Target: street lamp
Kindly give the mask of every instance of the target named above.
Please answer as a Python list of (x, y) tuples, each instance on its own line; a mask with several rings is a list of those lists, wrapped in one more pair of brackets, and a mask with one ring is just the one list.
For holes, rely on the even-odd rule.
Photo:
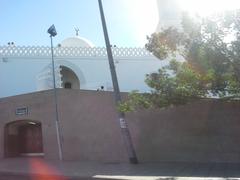
[[(114, 92), (115, 98), (116, 107), (117, 106), (122, 102), (120, 92), (118, 83), (117, 76), (114, 63), (113, 58), (111, 47), (108, 35), (104, 13), (103, 9), (102, 2), (101, 0), (98, 0), (100, 13), (101, 17), (102, 24), (105, 40), (107, 52), (109, 63), (111, 74)], [(135, 151), (132, 141), (130, 133), (128, 127), (128, 125), (125, 119), (125, 114), (122, 112), (118, 111), (118, 116), (121, 130), (124, 142), (127, 150), (130, 163), (135, 164), (139, 163), (138, 162), (138, 161)]]
[(59, 121), (58, 112), (57, 94), (56, 84), (55, 71), (54, 57), (53, 46), (53, 42), (52, 37), (55, 37), (57, 34), (56, 30), (54, 25), (52, 25), (48, 30), (47, 32), (50, 34), (51, 43), (51, 47), (52, 63), (52, 68), (53, 82), (54, 94), (55, 108), (55, 112), (56, 116), (55, 123), (56, 127), (57, 139), (58, 144), (59, 158), (61, 160), (63, 160), (62, 153), (62, 147), (60, 135)]

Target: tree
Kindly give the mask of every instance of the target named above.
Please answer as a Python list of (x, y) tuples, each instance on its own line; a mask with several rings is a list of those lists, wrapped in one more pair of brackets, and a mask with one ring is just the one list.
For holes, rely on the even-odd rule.
[[(173, 27), (165, 29), (158, 33), (154, 33), (149, 37), (147, 37), (148, 41), (145, 48), (161, 60), (170, 60), (169, 65), (159, 69), (157, 73), (148, 74), (145, 81), (152, 90), (151, 93), (140, 94), (135, 91), (130, 94), (128, 100), (118, 107), (124, 111), (132, 111), (136, 107), (149, 107), (153, 106), (160, 107), (167, 107), (173, 105), (185, 104), (194, 100), (207, 97), (209, 98), (234, 99), (239, 99), (240, 95), (240, 10), (226, 12), (220, 15), (216, 15), (206, 18), (196, 17), (192, 18), (186, 14), (182, 17), (182, 27), (180, 30)], [(180, 56), (184, 61), (179, 60)]]

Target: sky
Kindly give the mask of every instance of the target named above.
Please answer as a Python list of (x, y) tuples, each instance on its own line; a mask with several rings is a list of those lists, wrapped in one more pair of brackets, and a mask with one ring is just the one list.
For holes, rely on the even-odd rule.
[[(75, 28), (79, 28), (79, 35), (91, 41), (96, 46), (105, 46), (98, 5), (98, 0), (0, 0), (0, 46), (7, 45), (8, 42), (15, 42), (15, 45), (24, 46), (49, 46), (50, 43), (49, 36), (46, 31), (53, 23), (57, 29), (58, 35), (54, 39), (55, 44), (61, 43), (61, 41), (68, 37), (75, 36)], [(146, 36), (152, 34), (156, 29), (159, 20), (158, 17), (157, 0), (102, 0), (111, 44), (121, 47), (143, 47), (147, 41)], [(160, 0), (158, 1), (172, 2), (176, 2), (180, 8), (193, 14), (197, 12), (200, 15), (205, 16), (217, 11), (228, 10), (238, 8), (240, 8), (240, 0)], [(170, 6), (166, 11), (168, 13), (175, 9)]]
[[(79, 35), (90, 40), (96, 46), (105, 46), (98, 6), (98, 0), (0, 0), (0, 37), (0, 46), (7, 45), (8, 42), (13, 42), (17, 45), (22, 46), (49, 46), (50, 42), (49, 35), (47, 34), (47, 30), (53, 23), (57, 29), (58, 35), (54, 39), (54, 43), (57, 44), (68, 37), (75, 36), (75, 27), (79, 28)], [(146, 42), (146, 36), (154, 32), (157, 26), (158, 20), (158, 13), (156, 4), (156, 0), (102, 0), (104, 8), (107, 25), (111, 44), (116, 45), (119, 47), (143, 47)]]

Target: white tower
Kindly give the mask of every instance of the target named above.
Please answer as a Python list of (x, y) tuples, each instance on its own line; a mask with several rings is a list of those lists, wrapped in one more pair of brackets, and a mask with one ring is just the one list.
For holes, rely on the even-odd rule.
[(159, 22), (156, 31), (157, 32), (161, 31), (162, 28), (167, 28), (172, 26), (181, 28), (180, 27), (181, 23), (182, 11), (179, 5), (179, 0), (157, 0), (158, 9), (159, 15)]

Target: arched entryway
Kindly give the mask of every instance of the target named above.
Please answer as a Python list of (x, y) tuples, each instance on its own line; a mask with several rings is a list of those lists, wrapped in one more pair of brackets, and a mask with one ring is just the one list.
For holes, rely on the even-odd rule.
[(4, 140), (5, 153), (5, 157), (10, 157), (29, 156), (44, 156), (43, 151), (42, 132), (42, 128), (41, 123), (37, 121), (27, 120), (21, 120), (17, 121), (11, 122), (5, 125)]
[(62, 83), (62, 87), (68, 89), (80, 89), (80, 82), (76, 74), (69, 68), (65, 66), (60, 66), (61, 70), (60, 72), (61, 74)]

